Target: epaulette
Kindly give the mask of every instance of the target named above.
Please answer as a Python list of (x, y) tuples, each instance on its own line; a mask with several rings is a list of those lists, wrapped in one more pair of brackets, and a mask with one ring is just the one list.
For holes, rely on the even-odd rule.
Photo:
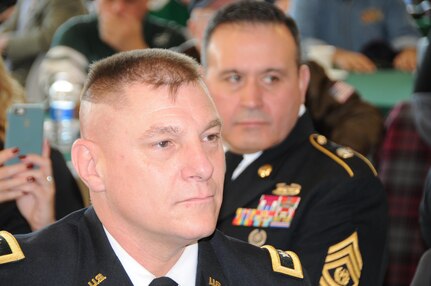
[(328, 144), (328, 140), (325, 136), (317, 134), (311, 134), (309, 138), (310, 142), (315, 148), (323, 153), (329, 157), (346, 170), (350, 177), (354, 177), (354, 173), (352, 169), (346, 162), (346, 160), (355, 156), (359, 158), (366, 163), (376, 177), (377, 175), (377, 171), (369, 160), (361, 154), (348, 147), (337, 145), (332, 146), (332, 144)]
[(284, 251), (276, 249), (270, 245), (265, 245), (260, 248), (267, 249), (269, 253), (271, 258), (273, 271), (276, 272), (302, 279), (304, 278), (302, 267), (301, 263), (298, 257), (294, 252), (288, 251)]
[(24, 259), (25, 257), (17, 241), (13, 235), (6, 231), (0, 231), (0, 264), (3, 264), (20, 260)]

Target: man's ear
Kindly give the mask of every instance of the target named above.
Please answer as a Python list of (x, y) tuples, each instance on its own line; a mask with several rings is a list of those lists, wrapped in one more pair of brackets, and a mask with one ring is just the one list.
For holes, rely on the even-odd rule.
[(97, 169), (97, 145), (90, 141), (83, 139), (78, 139), (73, 144), (71, 153), (73, 166), (81, 179), (87, 186), (91, 190), (89, 191), (100, 192), (105, 190), (105, 186), (104, 182), (103, 177)]
[(302, 99), (302, 103), (305, 103), (306, 94), (307, 92), (310, 79), (310, 70), (308, 66), (304, 64), (302, 64), (299, 69), (299, 87), (301, 94)]

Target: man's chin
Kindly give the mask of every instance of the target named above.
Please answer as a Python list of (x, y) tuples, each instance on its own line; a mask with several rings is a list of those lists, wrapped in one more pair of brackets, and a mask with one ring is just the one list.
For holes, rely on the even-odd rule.
[(195, 225), (196, 226), (190, 227), (184, 227), (184, 234), (187, 240), (193, 241), (197, 241), (201, 239), (205, 238), (213, 234), (217, 225), (214, 223), (209, 223), (207, 224), (203, 224), (199, 227)]

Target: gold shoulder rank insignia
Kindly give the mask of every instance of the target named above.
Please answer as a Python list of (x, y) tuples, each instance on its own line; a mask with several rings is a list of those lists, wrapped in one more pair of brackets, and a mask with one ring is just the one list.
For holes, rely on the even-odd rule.
[(294, 252), (288, 251), (283, 251), (276, 249), (270, 245), (265, 245), (261, 248), (267, 249), (269, 253), (271, 258), (273, 271), (291, 276), (298, 278), (304, 278), (302, 267), (301, 263), (298, 257)]
[(358, 242), (357, 232), (355, 232), (344, 240), (330, 247), (326, 258), (322, 273), (322, 276), (320, 280), (320, 285), (325, 286), (329, 286), (350, 285), (354, 286), (359, 285), (360, 276), (363, 264)]
[(25, 257), (17, 241), (13, 235), (8, 232), (4, 231), (0, 231), (0, 264), (3, 264), (20, 260), (24, 259)]

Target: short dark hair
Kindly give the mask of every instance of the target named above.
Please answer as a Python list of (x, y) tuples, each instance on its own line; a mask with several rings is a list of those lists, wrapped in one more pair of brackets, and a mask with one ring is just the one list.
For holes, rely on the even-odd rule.
[(201, 54), (201, 61), (204, 66), (206, 65), (206, 55), (209, 42), (216, 29), (220, 26), (226, 24), (277, 24), (284, 25), (290, 32), (296, 45), (297, 51), (296, 59), (299, 67), (301, 56), (301, 49), (298, 29), (294, 20), (289, 16), (288, 16), (276, 6), (267, 2), (247, 1), (240, 1), (226, 6), (219, 10), (210, 21), (205, 31)]
[(144, 83), (156, 88), (167, 86), (173, 96), (180, 86), (195, 82), (203, 84), (202, 74), (200, 72), (200, 65), (193, 59), (183, 54), (163, 49), (143, 49), (119, 53), (94, 63), (90, 67), (89, 73), (82, 93), (81, 100), (96, 103), (100, 102), (113, 104), (122, 103), (126, 100), (121, 94), (127, 86), (138, 83)]

